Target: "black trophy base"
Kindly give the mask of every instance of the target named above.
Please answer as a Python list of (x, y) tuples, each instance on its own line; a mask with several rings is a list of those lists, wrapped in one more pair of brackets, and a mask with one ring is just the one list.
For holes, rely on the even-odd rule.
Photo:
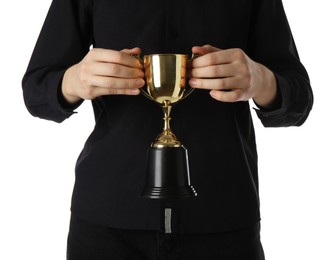
[(178, 187), (145, 187), (145, 188), (142, 193), (142, 196), (152, 199), (171, 199), (188, 198), (197, 196), (197, 194), (193, 187), (194, 186), (188, 185), (190, 186)]
[(148, 163), (146, 181), (146, 185), (142, 193), (142, 196), (153, 199), (168, 199), (187, 198), (197, 196), (195, 189), (191, 186), (190, 181), (189, 171), (187, 150), (183, 147), (169, 147), (157, 148), (153, 147), (148, 150)]

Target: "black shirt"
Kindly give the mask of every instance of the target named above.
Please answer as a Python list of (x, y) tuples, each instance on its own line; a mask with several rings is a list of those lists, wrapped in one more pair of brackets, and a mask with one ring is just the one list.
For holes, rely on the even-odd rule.
[[(162, 128), (162, 109), (143, 96), (103, 96), (92, 101), (96, 122), (96, 126), (86, 143), (77, 161), (75, 185), (72, 200), (72, 213), (87, 220), (117, 228), (134, 229), (164, 230), (166, 207), (172, 210), (171, 226), (172, 232), (214, 232), (234, 229), (250, 225), (260, 219), (258, 187), (257, 156), (254, 130), (248, 102), (224, 103), (212, 99), (206, 90), (196, 90), (173, 108), (171, 125), (174, 132), (188, 150), (191, 175), (191, 181), (199, 195), (195, 198), (179, 200), (151, 200), (140, 196), (145, 183), (146, 153), (151, 143)], [(143, 0), (54, 0), (47, 16), (23, 81), (23, 89), (26, 106), (33, 115), (45, 119), (61, 122), (73, 114), (73, 110), (64, 105), (59, 89), (64, 72), (70, 66), (82, 60), (91, 46), (118, 50), (140, 46), (144, 54), (161, 53), (182, 53), (191, 55), (191, 46), (209, 44), (221, 48), (241, 48), (254, 60), (265, 65), (275, 73), (281, 98), (281, 106), (273, 111), (258, 110), (257, 114), (265, 126), (299, 126), (305, 121), (312, 107), (312, 94), (307, 74), (299, 59), (290, 29), (280, 0), (210, 0), (206, 2), (197, 0)]]

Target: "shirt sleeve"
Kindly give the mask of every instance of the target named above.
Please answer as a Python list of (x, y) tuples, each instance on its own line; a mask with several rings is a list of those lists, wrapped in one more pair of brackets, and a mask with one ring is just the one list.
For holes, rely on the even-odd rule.
[(92, 30), (90, 0), (53, 0), (33, 52), (26, 72), (22, 81), (23, 94), (25, 103), (27, 108), (32, 115), (45, 119), (57, 122), (61, 122), (73, 114), (75, 109), (83, 102), (80, 102), (74, 106), (70, 106), (64, 102), (59, 89), (61, 85), (63, 76), (67, 68), (79, 62), (87, 53), (91, 44), (92, 34)]
[(311, 89), (309, 77), (304, 67), (300, 61), (293, 37), (287, 19), (281, 0), (257, 0), (260, 2), (256, 17), (252, 24), (252, 30), (249, 40), (250, 47), (249, 54), (254, 60), (265, 65), (275, 74), (281, 102), (279, 107), (273, 110), (257, 109), (256, 110), (258, 116), (265, 127), (275, 127), (298, 126), (302, 125), (307, 118), (312, 108), (313, 102), (313, 94)]

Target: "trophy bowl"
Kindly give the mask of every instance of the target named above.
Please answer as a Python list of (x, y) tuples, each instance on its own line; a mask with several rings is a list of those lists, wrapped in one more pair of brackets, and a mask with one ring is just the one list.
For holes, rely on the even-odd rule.
[(178, 198), (183, 198), (197, 196), (197, 194), (190, 182), (188, 155), (187, 150), (172, 132), (170, 126), (170, 114), (172, 105), (187, 97), (194, 89), (186, 90), (186, 67), (188, 59), (186, 54), (154, 54), (144, 56), (143, 62), (145, 71), (146, 85), (146, 89), (142, 87), (141, 92), (148, 98), (159, 104), (162, 107), (164, 116), (164, 125), (163, 130), (152, 144), (148, 152), (146, 184), (142, 194), (144, 197), (157, 199)]

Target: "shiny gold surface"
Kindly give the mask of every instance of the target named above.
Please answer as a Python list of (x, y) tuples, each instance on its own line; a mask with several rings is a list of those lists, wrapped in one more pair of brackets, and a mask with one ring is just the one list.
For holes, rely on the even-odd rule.
[(170, 101), (164, 101), (162, 108), (163, 109), (164, 117), (164, 126), (163, 131), (156, 139), (152, 145), (152, 147), (156, 147), (160, 148), (167, 147), (179, 147), (182, 145), (180, 141), (178, 141), (176, 137), (172, 132), (170, 126), (170, 119), (171, 121), (170, 115), (171, 109), (172, 107)]
[(182, 144), (178, 141), (176, 137), (172, 132), (170, 126), (170, 114), (172, 105), (179, 101), (190, 93), (191, 91), (185, 93), (186, 79), (186, 75), (187, 55), (179, 54), (155, 54), (143, 56), (147, 88), (146, 90), (142, 89), (142, 93), (149, 98), (162, 105), (164, 116), (164, 128), (162, 132), (151, 146), (161, 148), (166, 147), (180, 147)]
[(156, 54), (152, 55), (148, 55), (144, 56), (144, 64), (147, 87), (147, 90), (152, 99), (161, 104), (167, 100), (173, 104), (181, 99), (185, 90), (186, 80), (186, 71), (187, 55), (177, 54)]

